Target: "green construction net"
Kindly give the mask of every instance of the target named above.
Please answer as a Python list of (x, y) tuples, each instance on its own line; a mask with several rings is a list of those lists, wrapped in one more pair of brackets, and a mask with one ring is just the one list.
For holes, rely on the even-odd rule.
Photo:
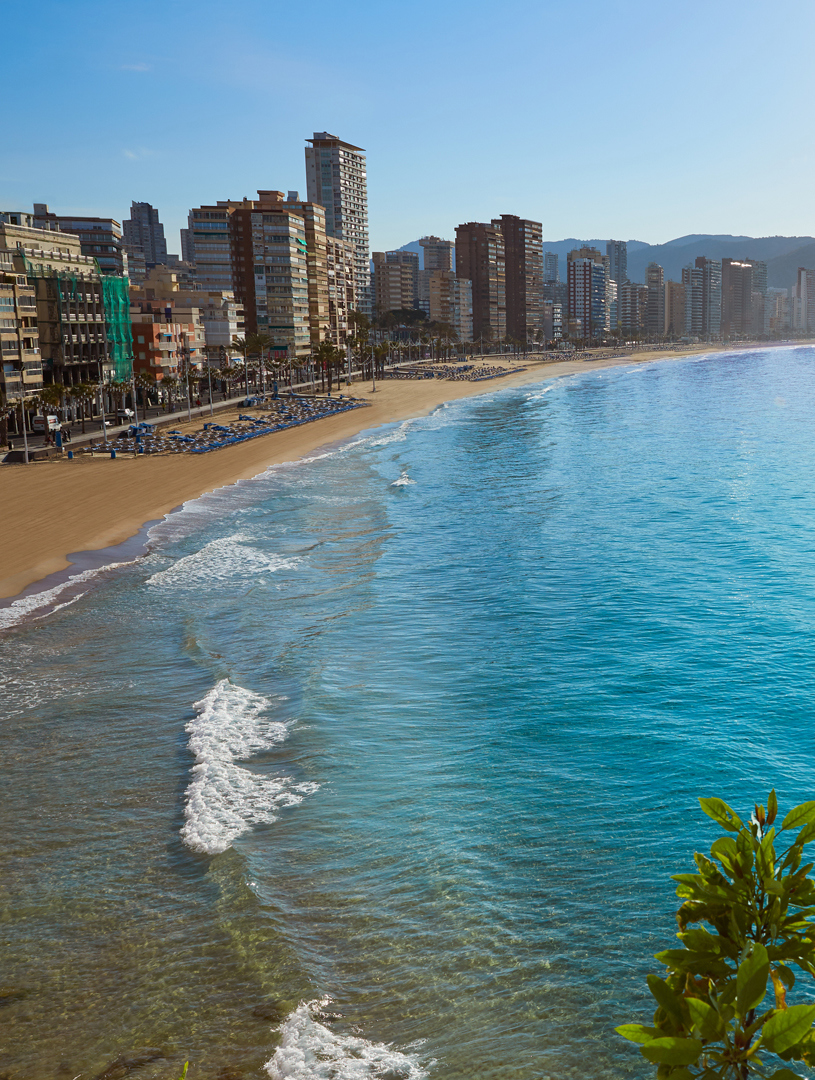
[(132, 334), (130, 320), (129, 287), (129, 278), (110, 275), (102, 275), (103, 304), (107, 329), (109, 360), (115, 370), (115, 379), (120, 380), (130, 379), (133, 368)]

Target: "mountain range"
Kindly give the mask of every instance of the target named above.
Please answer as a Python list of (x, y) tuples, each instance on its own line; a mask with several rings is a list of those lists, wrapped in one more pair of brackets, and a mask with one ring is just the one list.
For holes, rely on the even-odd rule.
[[(652, 245), (636, 240), (627, 240), (629, 280), (644, 282), (647, 264), (654, 261), (663, 267), (666, 280), (681, 280), (682, 268), (693, 263), (700, 254), (711, 259), (734, 258), (751, 258), (766, 261), (768, 272), (768, 287), (787, 288), (794, 283), (798, 267), (815, 267), (815, 236), (778, 236), (757, 238), (744, 236), (705, 234), (689, 234), (658, 245)], [(561, 280), (565, 280), (566, 258), (569, 251), (584, 246), (595, 247), (605, 254), (607, 241), (598, 239), (584, 240), (569, 238), (559, 241), (544, 241), (544, 250), (559, 254)], [(421, 252), (419, 241), (413, 241), (399, 249)]]

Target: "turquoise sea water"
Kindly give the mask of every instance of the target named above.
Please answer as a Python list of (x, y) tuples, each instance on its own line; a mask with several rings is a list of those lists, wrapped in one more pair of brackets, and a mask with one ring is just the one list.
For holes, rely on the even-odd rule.
[(646, 1065), (612, 1028), (647, 1011), (644, 981), (654, 950), (671, 945), (675, 902), (670, 880), (712, 836), (696, 797), (716, 793), (744, 808), (775, 784), (783, 806), (815, 796), (810, 747), (815, 616), (815, 350), (778, 349), (603, 371), (454, 403), (425, 418), (367, 433), (344, 447), (200, 499), (153, 529), (151, 553), (52, 598), (66, 606), (0, 633), (3, 795), (0, 809), (0, 1073), (19, 1079), (99, 1074), (116, 1056), (154, 1047), (134, 1076), (165, 1079), (189, 1057), (192, 1077), (483, 1080), (645, 1077)]

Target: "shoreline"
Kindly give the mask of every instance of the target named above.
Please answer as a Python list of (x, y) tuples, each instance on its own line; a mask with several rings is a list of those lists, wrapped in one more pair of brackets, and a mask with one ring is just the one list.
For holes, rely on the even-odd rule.
[[(55, 587), (64, 590), (75, 576), (96, 572), (110, 564), (129, 542), (143, 534), (142, 551), (147, 547), (147, 528), (203, 494), (257, 476), (271, 466), (299, 460), (324, 447), (341, 444), (363, 431), (425, 415), (445, 402), (553, 380), (585, 371), (685, 359), (734, 350), (709, 347), (677, 352), (638, 352), (627, 356), (568, 361), (527, 361), (525, 369), (501, 378), (480, 382), (436, 380), (386, 380), (378, 384), (374, 395), (367, 384), (355, 384), (350, 390), (370, 406), (204, 455), (51, 461), (0, 469), (0, 498), (5, 509), (0, 524), (0, 550), (3, 554), (0, 581), (0, 609)], [(181, 431), (190, 425), (177, 423)]]

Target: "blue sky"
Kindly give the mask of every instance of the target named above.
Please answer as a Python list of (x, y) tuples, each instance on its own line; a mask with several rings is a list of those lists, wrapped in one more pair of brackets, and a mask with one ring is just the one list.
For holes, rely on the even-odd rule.
[(81, 212), (124, 217), (132, 199), (153, 202), (165, 224), (169, 250), (179, 252), (178, 232), (193, 204), (252, 195), (258, 188), (305, 189), (303, 147), (313, 130), (328, 130), (367, 149), (372, 249), (396, 247), (429, 232), (452, 238), (456, 223), (511, 213), (544, 221), (544, 238), (612, 236), (658, 243), (689, 232), (815, 235), (812, 184), (815, 156), (810, 118), (815, 72), (811, 59), (815, 4), (778, 8), (751, 0), (686, 0), (680, 5), (628, 0), (506, 1), (499, 5), (473, 0), (278, 3), (246, 0), (233, 4), (203, 0), (43, 0), (35, 6), (7, 0), (0, 7), (5, 48), (0, 156), (0, 208), (21, 210), (43, 201), (60, 213)]

